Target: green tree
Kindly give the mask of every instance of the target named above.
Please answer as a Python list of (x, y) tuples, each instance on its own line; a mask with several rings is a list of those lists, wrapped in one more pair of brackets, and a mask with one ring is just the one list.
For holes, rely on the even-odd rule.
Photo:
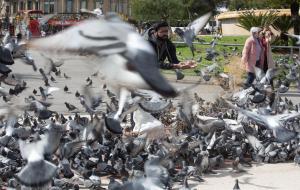
[(293, 26), (293, 22), (290, 16), (285, 15), (278, 17), (278, 19), (271, 25), (278, 31), (280, 31), (280, 38), (287, 47), (288, 44), (288, 36), (287, 36), (283, 33), (287, 33), (288, 30)]
[[(201, 15), (206, 12), (215, 8), (215, 2), (210, 0), (132, 0), (131, 2), (132, 14), (133, 18), (140, 21), (151, 20), (165, 20), (169, 21), (174, 20), (188, 20), (190, 21)], [(216, 0), (216, 2), (220, 2), (222, 0)]]
[(293, 0), (231, 0), (227, 1), (228, 8), (231, 10), (250, 9), (266, 9), (270, 8), (277, 9), (285, 8), (289, 8), (292, 1)]

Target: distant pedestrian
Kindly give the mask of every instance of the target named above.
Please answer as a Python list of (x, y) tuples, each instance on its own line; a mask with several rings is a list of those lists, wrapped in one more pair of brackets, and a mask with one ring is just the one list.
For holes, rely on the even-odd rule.
[(264, 60), (264, 50), (261, 41), (259, 37), (259, 33), (262, 29), (258, 27), (252, 27), (250, 30), (251, 34), (249, 38), (246, 41), (243, 50), (242, 54), (242, 58), (241, 60), (245, 67), (247, 74), (247, 78), (244, 84), (244, 88), (246, 88), (250, 87), (253, 82), (255, 78), (255, 66), (260, 67), (258, 68), (263, 68)]

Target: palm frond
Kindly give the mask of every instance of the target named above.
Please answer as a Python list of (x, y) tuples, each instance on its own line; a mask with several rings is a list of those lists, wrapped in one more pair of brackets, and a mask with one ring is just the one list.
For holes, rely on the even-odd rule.
[(278, 19), (278, 14), (276, 11), (272, 10), (271, 10), (264, 13), (260, 13), (257, 15), (256, 16), (255, 11), (246, 11), (242, 13), (238, 20), (238, 26), (250, 31), (251, 27), (255, 26), (258, 27), (266, 27), (272, 25), (274, 21)]
[(279, 17), (278, 17), (272, 25), (273, 26), (275, 30), (282, 32), (280, 33), (284, 33), (286, 32), (293, 26), (293, 22), (290, 16), (284, 15)]

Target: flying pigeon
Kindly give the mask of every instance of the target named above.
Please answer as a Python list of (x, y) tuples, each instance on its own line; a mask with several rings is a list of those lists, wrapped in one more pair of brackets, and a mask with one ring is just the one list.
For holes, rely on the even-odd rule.
[[(101, 70), (108, 80), (114, 83), (120, 83), (119, 86), (123, 86), (129, 88), (141, 88), (152, 89), (165, 96), (169, 96), (173, 97), (177, 95), (176, 91), (174, 89), (161, 75), (157, 67), (157, 59), (154, 51), (151, 46), (136, 33), (130, 25), (120, 20), (120, 18), (115, 15), (110, 15), (105, 18), (107, 19), (88, 20), (66, 30), (60, 33), (46, 38), (34, 40), (30, 44), (31, 46), (40, 50), (46, 50), (72, 52), (86, 52), (103, 58), (105, 60), (99, 60), (99, 63)], [(71, 39), (78, 39), (75, 41)]]
[[(291, 120), (300, 116), (300, 113), (289, 113), (274, 115), (261, 115), (255, 112), (246, 110), (239, 108), (235, 107), (238, 111), (247, 117), (251, 120), (262, 126), (264, 126), (268, 129), (272, 131), (274, 136), (278, 142), (286, 142), (298, 137), (300, 136), (297, 132), (289, 130), (290, 129), (285, 128), (285, 123), (290, 120)], [(229, 105), (231, 105), (230, 102)]]
[(205, 25), (208, 21), (212, 14), (212, 12), (208, 12), (195, 20), (188, 25), (185, 31), (181, 30), (180, 28), (176, 28), (175, 31), (175, 33), (179, 35), (190, 48), (194, 57), (194, 53), (195, 49), (193, 45), (193, 40), (195, 39), (199, 32)]
[(300, 45), (300, 35), (291, 34), (287, 33), (284, 34), (287, 35), (287, 36), (292, 38), (297, 39), (297, 40), (296, 44), (299, 45)]
[(39, 187), (44, 185), (51, 181), (52, 177), (56, 174), (57, 167), (55, 165), (48, 161), (44, 160), (44, 155), (51, 145), (52, 141), (56, 138), (61, 138), (59, 137), (53, 136), (49, 134), (44, 135), (41, 140), (35, 142), (29, 143), (24, 142), (26, 141), (19, 140), (20, 151), (23, 158), (27, 160), (27, 164), (25, 166), (16, 176), (16, 177), (20, 182), (22, 184), (31, 187)]
[(98, 18), (100, 18), (104, 16), (103, 12), (100, 8), (96, 8), (98, 9), (95, 9), (92, 11), (85, 9), (80, 9), (81, 14), (82, 13), (86, 13), (91, 14), (97, 17)]
[(159, 72), (157, 58), (153, 48), (128, 24), (124, 22), (115, 14), (111, 14), (102, 19), (92, 20), (88, 20), (57, 34), (46, 38), (34, 40), (29, 45), (39, 50), (45, 50), (62, 52), (88, 53), (99, 57), (99, 67), (106, 80), (120, 89), (120, 98), (118, 110), (112, 119), (117, 119), (121, 114), (129, 92), (127, 89), (131, 90), (136, 88), (147, 89), (152, 89), (164, 96), (173, 97), (177, 95), (177, 93), (173, 87), (167, 82)]

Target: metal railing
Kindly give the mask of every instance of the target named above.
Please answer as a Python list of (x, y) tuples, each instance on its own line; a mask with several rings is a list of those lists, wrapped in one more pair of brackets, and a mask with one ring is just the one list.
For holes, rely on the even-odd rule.
[[(294, 53), (294, 49), (298, 49), (298, 54), (300, 57), (300, 46), (273, 46), (272, 44), (271, 48), (273, 49), (275, 48), (290, 49), (290, 54), (292, 55)], [(215, 45), (228, 46), (244, 46), (244, 44), (240, 44), (224, 43), (219, 43), (217, 41)], [(203, 43), (199, 42), (193, 42), (193, 44), (204, 45), (211, 45), (210, 43), (204, 42)], [(181, 41), (173, 41), (174, 44), (185, 44), (185, 42)]]
[[(300, 46), (271, 46), (272, 50), (273, 48), (277, 48), (290, 49), (290, 55), (293, 55), (294, 49), (298, 49), (298, 53), (300, 58)], [(289, 91), (285, 93), (280, 93), (279, 96), (284, 97), (300, 97), (300, 90), (296, 91)], [(216, 43), (216, 45), (227, 46), (244, 46), (244, 44), (239, 44), (223, 43)], [(206, 45), (211, 45), (210, 43), (204, 42), (203, 43), (199, 42), (193, 42), (193, 44)], [(185, 42), (179, 41), (173, 41), (174, 44), (185, 44)]]

